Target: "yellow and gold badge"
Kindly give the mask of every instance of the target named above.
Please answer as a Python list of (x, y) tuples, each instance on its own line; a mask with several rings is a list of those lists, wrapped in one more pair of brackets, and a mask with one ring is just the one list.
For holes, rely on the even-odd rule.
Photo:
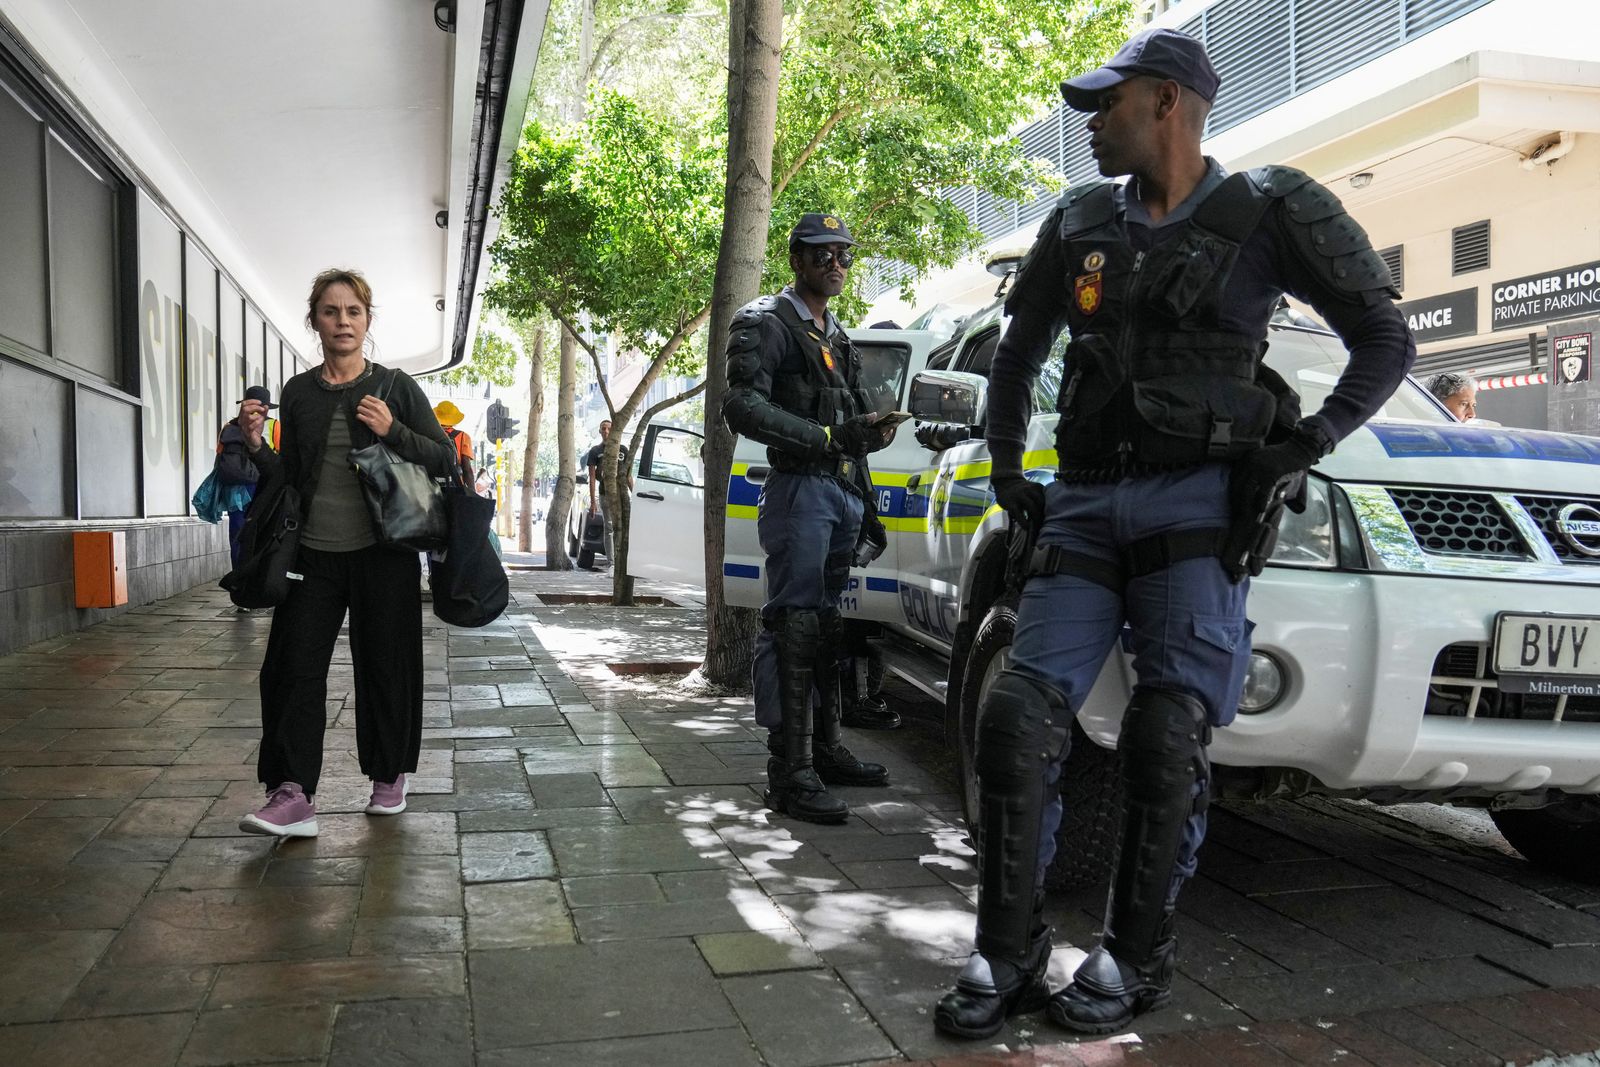
[(1082, 313), (1091, 315), (1098, 311), (1101, 304), (1103, 289), (1102, 277), (1099, 271), (1076, 277), (1074, 284), (1074, 302)]
[(1090, 272), (1099, 272), (1105, 264), (1105, 256), (1103, 252), (1099, 250), (1093, 250), (1086, 255), (1083, 264), (1083, 270)]
[(827, 216), (822, 220), (824, 226), (831, 230), (836, 230), (840, 228), (840, 223), (838, 219), (832, 216)]
[(824, 346), (821, 349), (822, 358), (825, 365), (829, 371), (835, 371), (835, 362), (830, 347)]

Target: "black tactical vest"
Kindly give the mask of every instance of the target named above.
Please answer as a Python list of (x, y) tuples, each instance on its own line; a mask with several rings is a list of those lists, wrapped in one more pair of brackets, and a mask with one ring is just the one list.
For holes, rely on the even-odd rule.
[(1244, 173), (1226, 178), (1173, 233), (1147, 252), (1131, 248), (1113, 184), (1103, 183), (1069, 191), (1060, 201), (1059, 232), (1067, 273), (1064, 279), (1070, 337), (1057, 406), (1060, 416), (1056, 443), (1063, 477), (1090, 480), (1231, 459), (1263, 445), (1284, 403), (1298, 405), (1291, 391), (1260, 362), (1266, 348), (1264, 336), (1253, 336), (1222, 330), (1217, 317), (1240, 246), (1256, 228), (1270, 202)]
[[(801, 360), (785, 359), (772, 381), (771, 402), (784, 410), (828, 428), (834, 428), (868, 409), (865, 398), (856, 387), (860, 377), (860, 358), (843, 331), (825, 337), (814, 323), (803, 318), (787, 297), (779, 295), (771, 312), (786, 326), (792, 341), (791, 352), (799, 350)], [(803, 365), (803, 373), (792, 373), (797, 362)]]

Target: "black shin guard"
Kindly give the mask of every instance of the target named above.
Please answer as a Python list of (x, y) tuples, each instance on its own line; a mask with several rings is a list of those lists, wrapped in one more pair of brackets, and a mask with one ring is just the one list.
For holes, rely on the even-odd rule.
[(1210, 777), (1205, 752), (1209, 735), (1204, 706), (1192, 696), (1172, 691), (1137, 688), (1124, 716), (1118, 748), (1120, 775), (1126, 792), (1122, 836), (1108, 908), (1104, 945), (1118, 959), (1139, 968), (1156, 957), (1169, 918), (1169, 899), (1187, 822), (1196, 809), (1195, 783)]
[[(765, 801), (773, 809), (807, 821), (842, 822), (849, 816), (846, 804), (828, 794), (813, 765), (813, 720), (812, 699), (818, 650), (821, 640), (821, 620), (817, 612), (785, 611), (772, 627), (777, 657), (781, 727), (781, 745), (775, 761), (769, 761), (769, 785)], [(781, 772), (775, 781), (772, 771)]]
[(976, 761), (979, 787), (980, 881), (977, 950), (987, 957), (1025, 966), (1036, 935), (1035, 903), (1040, 884), (1039, 849), (1049, 763), (1063, 756), (1070, 741), (1071, 716), (1059, 691), (1022, 673), (1004, 671), (987, 694), (978, 729)]
[(820, 628), (814, 676), (818, 697), (813, 750), (815, 770), (822, 780), (830, 784), (873, 786), (888, 785), (888, 770), (880, 764), (860, 761), (842, 742), (841, 730), (842, 706), (840, 661), (844, 648), (844, 632), (841, 616), (836, 608), (818, 613)]

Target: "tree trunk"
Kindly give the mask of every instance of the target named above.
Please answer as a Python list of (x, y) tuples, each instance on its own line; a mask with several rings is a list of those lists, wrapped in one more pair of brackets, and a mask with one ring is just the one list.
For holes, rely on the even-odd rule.
[(577, 459), (575, 430), (576, 378), (576, 340), (564, 326), (560, 336), (560, 363), (558, 393), (557, 433), (559, 454), (558, 474), (546, 523), (546, 568), (553, 570), (571, 570), (574, 564), (567, 554), (567, 532), (575, 485)]
[(542, 326), (535, 331), (530, 353), (526, 353), (530, 363), (530, 404), (527, 420), (527, 437), (523, 461), (523, 487), (521, 505), (522, 509), (518, 516), (517, 541), (519, 551), (527, 553), (532, 551), (532, 517), (533, 503), (537, 493), (537, 463), (540, 439), (540, 428), (544, 406), (544, 361), (543, 352), (544, 330)]
[(729, 97), (729, 141), (724, 222), (714, 284), (707, 364), (705, 471), (705, 515), (707, 647), (702, 673), (711, 684), (738, 689), (748, 684), (759, 620), (754, 611), (729, 607), (724, 601), (722, 571), (725, 546), (724, 522), (734, 438), (720, 417), (727, 386), (725, 339), (735, 310), (756, 297), (765, 260), (772, 201), (772, 165), (781, 53), (783, 8), (781, 0), (748, 0), (730, 5)]

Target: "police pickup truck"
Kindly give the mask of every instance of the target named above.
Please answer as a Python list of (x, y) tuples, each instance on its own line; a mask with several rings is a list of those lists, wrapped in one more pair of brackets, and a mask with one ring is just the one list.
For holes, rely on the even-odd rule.
[[(1238, 718), (1215, 736), (1211, 751), (1219, 797), (1262, 799), (1319, 793), (1389, 803), (1426, 801), (1486, 807), (1505, 837), (1530, 860), (1575, 877), (1600, 878), (1600, 439), (1455, 422), (1415, 381), (1407, 380), (1371, 421), (1313, 469), (1306, 511), (1287, 514), (1270, 564), (1252, 585), (1253, 651)], [(1015, 619), (1015, 593), (1006, 582), (1007, 520), (989, 488), (990, 460), (982, 435), (988, 369), (1006, 322), (998, 302), (968, 318), (948, 343), (920, 331), (852, 330), (877, 406), (911, 410), (920, 420), (970, 428), (969, 437), (937, 453), (919, 444), (909, 424), (871, 460), (873, 483), (890, 546), (870, 567), (852, 573), (842, 604), (845, 616), (883, 624), (889, 668), (944, 703), (947, 737), (958, 749), (966, 815), (976, 812), (973, 742), (985, 692), (1007, 660)], [(1062, 782), (1065, 810), (1052, 884), (1097, 880), (1109, 860), (1121, 806), (1112, 753), (1133, 680), (1131, 657), (1114, 649), (1077, 720), (1072, 754)], [(729, 602), (759, 608), (764, 586), (755, 518), (767, 461), (762, 446), (740, 439), (729, 482), (724, 583)], [(1306, 411), (1315, 411), (1340, 374), (1345, 354), (1337, 337), (1281, 314), (1271, 330), (1268, 363), (1300, 392)], [(1024, 466), (1034, 481), (1052, 478), (1060, 359), (1052, 356), (1038, 385)]]

